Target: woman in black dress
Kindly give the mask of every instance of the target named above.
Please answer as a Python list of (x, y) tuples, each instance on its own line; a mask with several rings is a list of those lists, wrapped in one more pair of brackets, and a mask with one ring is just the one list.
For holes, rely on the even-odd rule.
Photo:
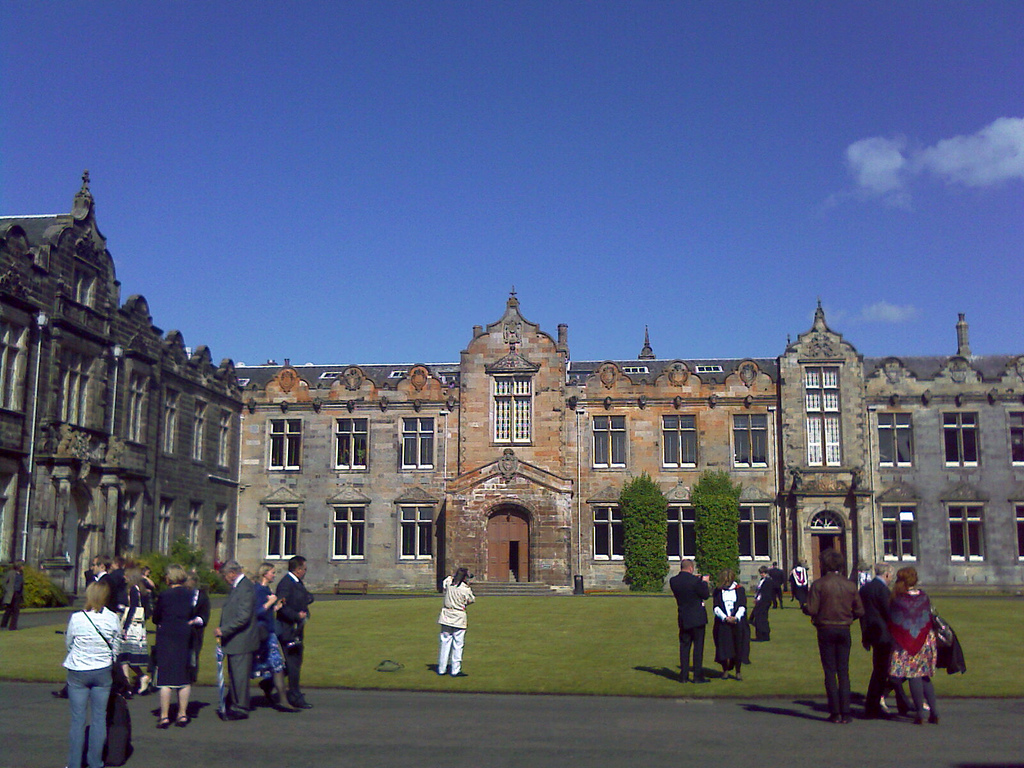
[(193, 593), (185, 586), (187, 578), (185, 570), (179, 565), (173, 564), (166, 569), (166, 581), (169, 587), (157, 595), (153, 616), (153, 620), (157, 627), (156, 654), (156, 682), (160, 695), (160, 718), (156, 727), (163, 729), (170, 725), (169, 712), (172, 688), (177, 690), (178, 706), (176, 725), (184, 728), (189, 722), (187, 710), (191, 687), (187, 667), (194, 620)]
[(746, 597), (744, 588), (736, 583), (734, 570), (726, 569), (720, 572), (717, 586), (713, 594), (713, 608), (715, 616), (713, 634), (716, 651), (714, 660), (722, 666), (723, 679), (727, 679), (730, 671), (734, 671), (733, 678), (742, 681), (741, 668), (743, 664), (749, 664), (749, 654), (750, 632), (746, 614)]

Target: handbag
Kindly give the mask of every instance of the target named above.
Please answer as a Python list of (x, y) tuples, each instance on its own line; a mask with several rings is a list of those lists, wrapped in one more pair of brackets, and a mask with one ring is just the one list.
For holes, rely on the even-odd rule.
[(954, 639), (954, 633), (950, 625), (937, 614), (933, 612), (931, 615), (932, 628), (936, 636), (938, 645), (943, 648), (947, 648), (952, 646)]

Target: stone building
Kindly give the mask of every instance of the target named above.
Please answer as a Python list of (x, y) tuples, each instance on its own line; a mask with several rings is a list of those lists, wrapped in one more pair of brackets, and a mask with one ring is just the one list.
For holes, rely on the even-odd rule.
[(375, 585), (431, 587), (456, 565), (465, 565), (489, 581), (533, 581), (565, 587), (581, 575), (589, 587), (622, 589), (622, 523), (616, 500), (625, 482), (646, 470), (665, 490), (670, 503), (670, 559), (694, 555), (694, 525), (688, 490), (705, 469), (726, 469), (742, 487), (741, 553), (750, 571), (781, 551), (778, 498), (776, 359), (657, 360), (647, 342), (637, 360), (572, 362), (564, 325), (554, 338), (522, 316), (517, 298), (512, 294), (500, 320), (475, 329), (457, 364), (302, 366), (247, 366), (238, 368), (243, 401), (237, 556), (246, 562), (301, 553), (311, 561), (308, 579), (324, 588), (338, 580), (363, 580)]
[(66, 589), (76, 591), (87, 563), (97, 554), (129, 554), (152, 550), (166, 551), (179, 535), (214, 554), (233, 542), (237, 492), (239, 390), (231, 360), (213, 366), (208, 348), (187, 349), (179, 332), (164, 333), (154, 326), (146, 300), (136, 294), (122, 304), (113, 261), (96, 221), (87, 172), (69, 214), (0, 218), (0, 560), (19, 558), (46, 569)]

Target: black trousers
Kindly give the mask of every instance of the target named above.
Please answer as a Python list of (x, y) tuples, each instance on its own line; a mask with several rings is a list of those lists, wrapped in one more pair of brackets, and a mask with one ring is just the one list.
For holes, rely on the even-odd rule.
[(830, 714), (835, 715), (849, 715), (851, 710), (850, 703), (849, 657), (851, 646), (851, 636), (849, 626), (823, 626), (817, 628), (817, 637), (820, 658), (824, 674), (824, 681)]
[(284, 653), (286, 665), (286, 670), (288, 682), (288, 687), (287, 698), (291, 700), (302, 696), (300, 681), (304, 646), (300, 644), (291, 648), (287, 648)]
[(703, 660), (706, 624), (695, 627), (685, 629), (680, 626), (679, 631), (680, 661), (680, 674), (682, 679), (687, 679), (690, 674), (690, 660), (691, 646), (693, 653), (693, 661), (692, 668), (694, 680), (704, 679)]
[(0, 628), (7, 628), (10, 630), (16, 630), (22, 601), (21, 595), (16, 593), (11, 602), (5, 605), (2, 620), (0, 620)]
[(880, 713), (880, 701), (890, 690), (894, 690), (896, 695), (898, 711), (902, 713), (909, 711), (909, 703), (901, 684), (892, 680), (889, 676), (889, 664), (892, 645), (888, 642), (882, 642), (872, 645), (872, 672), (867, 689), (865, 707), (865, 713), (869, 715), (876, 715)]

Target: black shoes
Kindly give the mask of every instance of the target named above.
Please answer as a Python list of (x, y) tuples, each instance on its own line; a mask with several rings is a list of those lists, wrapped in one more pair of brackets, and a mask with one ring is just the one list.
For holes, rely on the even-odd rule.
[(235, 721), (247, 719), (249, 716), (247, 712), (233, 709), (228, 709), (228, 710), (219, 714), (220, 719), (224, 721)]
[(706, 684), (710, 682), (708, 679), (704, 678), (695, 678), (693, 681), (694, 684)]

